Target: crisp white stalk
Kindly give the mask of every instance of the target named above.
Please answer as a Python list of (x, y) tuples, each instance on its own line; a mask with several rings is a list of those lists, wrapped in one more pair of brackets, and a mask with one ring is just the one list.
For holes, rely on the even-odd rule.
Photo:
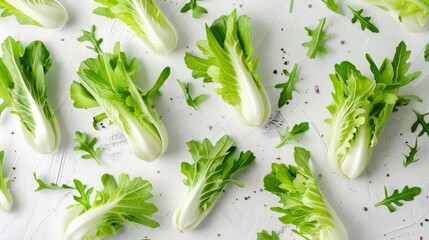
[(78, 240), (82, 239), (87, 236), (91, 236), (90, 239), (94, 240), (99, 238), (95, 236), (97, 227), (103, 222), (104, 215), (110, 211), (117, 204), (120, 199), (116, 199), (114, 201), (92, 208), (80, 215), (78, 215), (81, 209), (81, 208), (74, 207), (66, 213), (62, 224), (62, 228), (63, 240)]
[(132, 4), (134, 7), (133, 15), (140, 28), (145, 32), (145, 35), (140, 37), (151, 50), (158, 54), (162, 55), (166, 55), (174, 51), (177, 45), (178, 40), (177, 33), (175, 29), (169, 20), (165, 16), (165, 22), (161, 25), (152, 15), (148, 14), (148, 10), (143, 8), (142, 4), (139, 3), (139, 0), (132, 0)]
[(200, 180), (197, 184), (190, 187), (185, 197), (182, 201), (179, 206), (174, 213), (172, 218), (174, 227), (181, 232), (189, 231), (195, 229), (204, 219), (210, 211), (210, 209), (206, 211), (201, 211), (199, 207), (199, 202), (201, 197), (201, 193), (204, 186), (204, 181)]
[(56, 0), (43, 1), (39, 0), (34, 2), (26, 0), (5, 0), (6, 2), (22, 12), (29, 17), (40, 24), (45, 28), (52, 29), (61, 29), (65, 26), (68, 21), (68, 14), (66, 10), (62, 4)]
[[(13, 199), (8, 189), (6, 187), (4, 190), (3, 188), (1, 192), (0, 190), (0, 211), (11, 211), (11, 210), (13, 203)], [(4, 184), (6, 184), (5, 182)]]
[(331, 221), (329, 222), (333, 223), (333, 227), (324, 228), (324, 229), (320, 231), (320, 240), (348, 240), (348, 234), (346, 229), (340, 218), (338, 216), (332, 207), (329, 203), (324, 196), (322, 192), (320, 192), (322, 198), (324, 202), (327, 209), (333, 218), (329, 220)]
[(243, 61), (238, 55), (235, 50), (236, 46), (226, 46), (227, 49), (230, 55), (234, 69), (237, 74), (236, 78), (238, 81), (241, 104), (236, 106), (235, 108), (237, 115), (241, 121), (245, 124), (253, 127), (257, 127), (263, 125), (268, 119), (271, 111), (268, 97), (264, 89), (259, 89), (253, 77), (243, 63)]

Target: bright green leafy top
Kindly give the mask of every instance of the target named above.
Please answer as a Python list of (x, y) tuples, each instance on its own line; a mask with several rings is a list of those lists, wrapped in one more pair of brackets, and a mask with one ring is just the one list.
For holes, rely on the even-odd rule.
[(192, 10), (192, 14), (193, 18), (199, 19), (202, 15), (208, 13), (208, 11), (204, 8), (198, 5), (198, 1), (202, 1), (200, 0), (189, 0), (189, 2), (184, 5), (180, 11), (180, 12), (184, 13), (190, 11), (188, 10)]
[(0, 196), (2, 200), (1, 202), (0, 200), (0, 211), (10, 211), (12, 207), (13, 203), (13, 199), (10, 190), (9, 184), (10, 178), (4, 174), (3, 170), (4, 152), (5, 151), (0, 151)]
[(155, 84), (149, 91), (145, 92), (134, 84), (133, 79), (137, 76), (138, 68), (137, 58), (128, 61), (126, 54), (120, 50), (120, 44), (116, 42), (113, 53), (106, 53), (101, 50), (100, 46), (102, 39), (95, 38), (95, 26), (89, 31), (83, 31), (84, 35), (77, 39), (81, 42), (89, 41), (92, 45), (90, 48), (97, 53), (97, 58), (90, 58), (82, 62), (79, 68), (78, 74), (80, 78), (80, 83), (73, 82), (70, 90), (72, 99), (75, 107), (85, 109), (100, 106), (104, 113), (100, 115), (102, 120), (105, 116), (120, 129), (126, 136), (133, 153), (141, 159), (148, 160), (153, 160), (165, 151), (168, 143), (168, 136), (164, 125), (154, 106), (154, 98), (159, 94), (159, 90), (170, 74), (170, 68), (168, 67), (163, 70)]
[(374, 33), (378, 33), (379, 31), (379, 29), (372, 23), (371, 22), (371, 17), (368, 17), (362, 16), (363, 11), (364, 11), (363, 9), (359, 10), (358, 11), (349, 6), (348, 7), (354, 15), (351, 21), (353, 22), (351, 23), (355, 23), (359, 20), (361, 27), (362, 30), (368, 29), (370, 31)]
[(118, 183), (113, 176), (105, 173), (101, 178), (103, 188), (96, 192), (95, 199), (91, 202), (91, 196), (93, 192), (93, 188), (86, 189), (86, 186), (76, 179), (74, 181), (75, 187), (79, 194), (73, 197), (77, 204), (71, 205), (65, 216), (65, 220), (63, 228), (63, 237), (68, 240), (75, 239), (93, 239), (94, 236), (100, 238), (113, 236), (125, 223), (136, 229), (135, 223), (141, 224), (153, 228), (159, 227), (159, 223), (149, 217), (159, 210), (154, 204), (147, 202), (152, 196), (152, 185), (147, 181), (139, 177), (132, 179), (126, 174), (120, 174)]
[(257, 240), (280, 240), (280, 239), (276, 232), (272, 231), (271, 235), (265, 230), (260, 231), (262, 232), (257, 233)]
[(414, 196), (415, 197), (421, 193), (421, 188), (417, 187), (414, 187), (410, 188), (406, 185), (400, 193), (398, 189), (395, 189), (391, 196), (388, 195), (388, 192), (386, 187), (384, 187), (384, 189), (385, 199), (381, 201), (374, 205), (375, 207), (379, 206), (384, 205), (387, 207), (390, 212), (395, 212), (396, 208), (392, 205), (394, 204), (398, 206), (399, 207), (403, 205), (404, 204), (400, 201), (410, 201), (414, 200)]
[(60, 2), (56, 0), (0, 0), (0, 10), (3, 10), (0, 16), (3, 17), (11, 16), (15, 16), (20, 24), (29, 25), (33, 25), (50, 29), (59, 29), (63, 28), (66, 24), (68, 20), (68, 15), (66, 10)]
[(4, 99), (0, 107), (0, 115), (6, 108), (12, 108), (11, 112), (17, 115), (20, 119), (24, 136), (28, 144), (36, 151), (42, 153), (51, 153), (57, 151), (60, 141), (60, 130), (56, 119), (47, 99), (45, 76), (52, 64), (49, 51), (41, 41), (35, 41), (29, 44), (25, 49), (20, 42), (8, 36), (2, 44), (3, 58), (0, 58), (0, 98)]
[(417, 118), (416, 122), (412, 125), (411, 130), (414, 133), (417, 129), (419, 125), (423, 128), (422, 129), (419, 133), (418, 135), (419, 137), (426, 133), (429, 137), (429, 122), (428, 124), (425, 120), (425, 116), (429, 114), (429, 112), (424, 114), (421, 114), (415, 110), (413, 110)]
[(192, 164), (186, 162), (182, 162), (181, 167), (181, 172), (185, 175), (184, 184), (189, 187), (187, 194), (173, 215), (173, 223), (178, 230), (182, 231), (191, 230), (198, 226), (212, 209), (228, 183), (235, 183), (240, 186), (244, 185), (233, 178), (239, 172), (245, 169), (256, 159), (251, 151), (241, 152), (237, 158), (236, 150), (233, 141), (229, 136), (225, 135), (214, 146), (207, 138), (200, 142), (193, 140), (187, 143), (191, 155), (194, 161)]
[(314, 59), (319, 52), (322, 54), (327, 54), (329, 53), (327, 49), (323, 46), (324, 40), (325, 42), (328, 38), (329, 40), (330, 35), (325, 33), (324, 31), (324, 27), (326, 20), (326, 18), (321, 18), (323, 19), (319, 19), (319, 23), (316, 29), (312, 30), (307, 27), (305, 27), (305, 31), (306, 30), (308, 34), (312, 39), (308, 42), (303, 43), (302, 46), (307, 47), (309, 48), (307, 54), (307, 55), (310, 59)]
[(136, 35), (143, 40), (148, 48), (161, 55), (166, 55), (175, 50), (177, 43), (177, 35), (176, 30), (164, 14), (158, 7), (153, 0), (94, 0), (97, 2), (105, 6), (94, 9), (94, 13), (110, 18), (117, 18), (126, 24), (134, 31)]
[(187, 104), (193, 108), (197, 111), (198, 106), (207, 98), (207, 95), (205, 94), (201, 94), (194, 98), (190, 95), (190, 82), (184, 83), (178, 79), (177, 81), (181, 88), (185, 96)]
[(83, 159), (94, 159), (99, 164), (97, 165), (101, 165), (100, 154), (101, 156), (101, 149), (99, 148), (94, 148), (95, 143), (96, 145), (97, 139), (95, 137), (91, 139), (88, 135), (87, 133), (84, 133), (77, 131), (75, 133), (76, 139), (75, 137), (75, 142), (79, 144), (78, 146), (74, 147), (75, 152), (76, 151), (84, 151), (88, 153), (82, 156)]
[(300, 147), (295, 147), (294, 154), (294, 158), (297, 166), (293, 165), (287, 166), (283, 164), (273, 163), (271, 173), (264, 177), (264, 189), (276, 195), (280, 198), (279, 203), (283, 206), (270, 208), (274, 211), (283, 214), (279, 219), (283, 224), (292, 224), (296, 226), (295, 233), (301, 236), (305, 239), (319, 240), (320, 239), (327, 239), (338, 240), (347, 239), (347, 233), (343, 225), (331, 208), (325, 202), (324, 198), (318, 188), (317, 180), (314, 178), (309, 165), (310, 156), (310, 152)]
[(33, 176), (39, 186), (38, 187), (35, 191), (35, 192), (43, 190), (53, 190), (70, 189), (74, 189), (76, 188), (65, 184), (63, 184), (60, 186), (56, 183), (52, 183), (48, 184), (46, 183), (42, 180), (38, 178), (37, 179), (36, 171), (35, 173), (34, 171)]
[(406, 144), (410, 151), (408, 155), (403, 154), (406, 158), (403, 163), (404, 167), (409, 167), (407, 166), (413, 163), (418, 161), (418, 159), (415, 159), (415, 155), (416, 155), (420, 148), (418, 145), (418, 138), (416, 138), (416, 141), (414, 147), (412, 147), (408, 144)]
[(289, 126), (286, 127), (284, 136), (281, 132), (278, 132), (278, 133), (280, 137), (280, 143), (275, 147), (278, 148), (286, 144), (295, 143), (297, 143), (298, 142), (297, 135), (301, 134), (305, 132), (309, 129), (309, 125), (308, 122), (303, 122), (301, 123), (293, 126), (293, 127), (291, 131), (289, 131)]
[(329, 9), (336, 13), (341, 14), (341, 12), (336, 2), (334, 1), (336, 0), (322, 0)]
[(186, 53), (185, 58), (185, 62), (188, 68), (192, 70), (192, 76), (195, 78), (204, 78), (204, 82), (216, 82), (222, 86), (214, 91), (220, 95), (225, 102), (234, 107), (241, 121), (246, 124), (252, 126), (259, 126), (266, 122), (270, 114), (271, 109), (268, 97), (260, 81), (259, 76), (256, 72), (258, 59), (253, 59), (253, 48), (250, 35), (251, 27), (251, 22), (249, 17), (244, 15), (237, 18), (237, 13), (235, 9), (229, 16), (222, 16), (213, 22), (211, 26), (206, 25), (206, 32), (207, 40), (201, 40), (196, 43), (205, 58)]
[(279, 88), (283, 90), (280, 94), (280, 97), (278, 101), (278, 107), (280, 108), (284, 106), (288, 101), (292, 99), (292, 95), (293, 91), (296, 91), (295, 86), (296, 82), (299, 80), (297, 74), (298, 68), (298, 64), (295, 64), (292, 71), (288, 72), (287, 70), (283, 70), (284, 75), (288, 78), (287, 82), (278, 84), (275, 85), (275, 88)]

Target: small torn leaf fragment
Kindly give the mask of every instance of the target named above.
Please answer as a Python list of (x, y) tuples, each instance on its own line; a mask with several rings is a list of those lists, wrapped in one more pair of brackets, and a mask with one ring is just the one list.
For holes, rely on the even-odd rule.
[(280, 141), (276, 148), (280, 148), (282, 146), (286, 144), (294, 143), (298, 143), (297, 135), (301, 134), (305, 132), (309, 129), (309, 123), (307, 122), (303, 122), (301, 123), (293, 126), (293, 127), (291, 131), (289, 131), (289, 127), (286, 127), (284, 136), (281, 132), (278, 132), (278, 133), (280, 137)]
[(63, 183), (60, 187), (57, 183), (52, 183), (48, 184), (46, 183), (42, 180), (38, 178), (37, 177), (36, 172), (33, 173), (34, 178), (38, 184), (39, 185), (35, 192), (43, 190), (53, 190), (70, 189), (75, 189), (74, 187), (64, 184)]
[(271, 235), (265, 230), (260, 231), (262, 232), (257, 233), (257, 240), (280, 240), (280, 239), (276, 232), (272, 231), (271, 234)]
[(338, 14), (341, 14), (341, 12), (338, 6), (335, 1), (336, 0), (322, 0), (323, 4), (324, 2), (326, 6), (332, 11)]
[(202, 1), (200, 0), (190, 0), (189, 2), (184, 5), (180, 11), (181, 13), (185, 13), (189, 11), (190, 10), (192, 10), (192, 14), (193, 18), (197, 19), (201, 18), (202, 15), (208, 13), (208, 11), (204, 8), (200, 6), (198, 6), (198, 1)]
[(75, 132), (76, 136), (75, 140), (79, 145), (73, 148), (75, 149), (72, 150), (79, 151), (83, 151), (87, 153), (87, 154), (81, 156), (83, 160), (84, 159), (94, 159), (99, 164), (97, 165), (101, 165), (100, 154), (101, 156), (101, 149), (99, 148), (94, 148), (95, 143), (96, 145), (97, 139), (95, 137), (91, 139), (88, 135), (87, 133), (83, 133), (78, 131)]
[(371, 22), (371, 17), (368, 17), (362, 16), (364, 9), (358, 10), (353, 9), (352, 7), (348, 6), (348, 7), (354, 15), (351, 21), (353, 24), (357, 22), (359, 20), (361, 27), (362, 30), (368, 29), (370, 31), (374, 33), (378, 33), (379, 31), (379, 29), (372, 23)]
[(298, 64), (295, 64), (292, 71), (288, 72), (287, 70), (283, 70), (284, 75), (289, 78), (287, 82), (275, 85), (275, 88), (279, 88), (284, 90), (280, 93), (280, 97), (278, 101), (278, 107), (280, 108), (284, 106), (287, 102), (288, 101), (292, 99), (292, 95), (293, 91), (296, 91), (295, 86), (295, 85), (298, 80), (297, 72), (298, 70)]
[(310, 37), (312, 37), (312, 39), (308, 42), (303, 43), (302, 46), (307, 47), (309, 48), (307, 54), (307, 55), (310, 59), (314, 59), (318, 53), (325, 54), (325, 55), (329, 53), (327, 49), (323, 46), (324, 40), (325, 42), (328, 38), (329, 40), (330, 35), (325, 33), (323, 29), (326, 21), (326, 16), (325, 18), (319, 19), (319, 23), (317, 27), (313, 30), (312, 30), (307, 27), (305, 27), (305, 29)]
[(428, 43), (425, 48), (424, 57), (426, 62), (427, 60), (429, 63), (429, 43)]
[(400, 201), (410, 201), (414, 200), (414, 196), (415, 197), (421, 193), (421, 188), (419, 187), (414, 187), (410, 188), (406, 185), (400, 193), (398, 189), (395, 189), (391, 196), (388, 195), (388, 192), (386, 186), (384, 188), (385, 199), (379, 202), (374, 205), (375, 207), (379, 206), (384, 205), (387, 207), (390, 212), (395, 212), (396, 208), (392, 205), (394, 204), (398, 206), (399, 207), (403, 205), (404, 204)]
[(181, 88), (185, 96), (187, 104), (193, 108), (197, 111), (198, 110), (198, 106), (204, 101), (206, 100), (207, 96), (206, 94), (201, 94), (194, 98), (191, 97), (190, 92), (190, 82), (184, 83), (178, 79), (177, 81)]
[(412, 147), (408, 144), (406, 144), (410, 151), (408, 155), (403, 154), (406, 158), (403, 163), (404, 167), (409, 167), (407, 166), (411, 164), (412, 163), (416, 162), (420, 159), (415, 159), (415, 155), (416, 155), (420, 148), (420, 146), (418, 146), (418, 138), (416, 138), (416, 141), (414, 147)]

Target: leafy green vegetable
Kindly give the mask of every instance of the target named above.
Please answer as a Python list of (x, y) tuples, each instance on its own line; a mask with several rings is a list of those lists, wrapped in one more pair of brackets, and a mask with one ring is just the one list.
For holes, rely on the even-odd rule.
[(420, 148), (418, 145), (418, 138), (416, 138), (416, 141), (414, 147), (412, 147), (408, 144), (406, 144), (410, 151), (408, 155), (403, 154), (406, 158), (403, 163), (404, 167), (409, 167), (407, 166), (413, 163), (418, 161), (418, 159), (415, 159), (415, 155), (416, 155)]
[(4, 175), (3, 168), (4, 155), (4, 151), (0, 151), (0, 211), (10, 211), (12, 207), (13, 203), (13, 199), (10, 192), (10, 188), (8, 183), (10, 179), (10, 178)]
[(265, 230), (263, 230), (259, 233), (257, 233), (257, 240), (280, 240), (279, 236), (273, 231), (272, 231), (271, 235)]
[(425, 116), (429, 114), (429, 112), (424, 114), (420, 114), (420, 113), (413, 109), (413, 111), (415, 114), (417, 118), (416, 122), (412, 125), (411, 130), (414, 133), (417, 129), (419, 125), (423, 128), (422, 129), (418, 135), (419, 137), (423, 135), (425, 132), (429, 137), (429, 122), (428, 124), (425, 120)]
[(332, 95), (333, 103), (327, 107), (332, 117), (332, 118), (325, 121), (332, 126), (328, 136), (328, 160), (331, 166), (339, 173), (348, 178), (354, 179), (358, 176), (365, 170), (369, 163), (373, 149), (377, 144), (382, 131), (384, 129), (398, 99), (398, 92), (399, 88), (408, 84), (420, 76), (420, 72), (416, 72), (408, 74), (410, 63), (408, 62), (411, 52), (406, 49), (406, 44), (402, 41), (398, 46), (393, 60), (385, 59), (379, 69), (368, 53), (366, 57), (370, 65), (370, 69), (373, 74), (373, 80), (365, 76), (350, 62), (345, 62), (335, 65), (336, 74), (330, 75), (335, 91)]
[(63, 239), (67, 240), (84, 239), (99, 239), (112, 236), (125, 224), (127, 224), (134, 229), (136, 229), (135, 223), (141, 224), (153, 228), (159, 227), (159, 223), (149, 217), (158, 211), (157, 207), (154, 204), (147, 202), (153, 195), (151, 194), (152, 186), (149, 182), (139, 177), (132, 179), (126, 174), (120, 174), (118, 183), (113, 176), (108, 174), (104, 174), (101, 179), (103, 189), (96, 192), (95, 198), (91, 203), (90, 199), (94, 188), (86, 190), (86, 186), (76, 179), (74, 181), (76, 189), (81, 196), (74, 196), (74, 199), (77, 203), (70, 206), (64, 217), (64, 221), (62, 227)]
[(206, 58), (202, 58), (186, 52), (185, 59), (187, 67), (192, 70), (192, 76), (195, 78), (204, 78), (204, 82), (215, 82), (220, 84), (221, 88), (215, 89), (215, 92), (220, 95), (225, 102), (234, 107), (240, 120), (245, 124), (252, 126), (259, 126), (265, 123), (269, 118), (271, 109), (268, 97), (259, 79), (260, 78), (256, 71), (258, 60), (252, 59), (253, 51), (250, 35), (251, 25), (250, 18), (245, 15), (241, 16), (237, 19), (237, 14), (235, 9), (229, 16), (223, 16), (216, 20), (210, 27), (206, 25), (206, 30), (207, 40), (201, 40), (197, 42), (197, 46)]
[(180, 11), (180, 12), (185, 13), (189, 11), (190, 10), (192, 10), (192, 14), (193, 18), (199, 19), (204, 14), (208, 13), (208, 11), (204, 8), (200, 6), (198, 6), (198, 1), (202, 1), (200, 0), (189, 0), (189, 2), (184, 5)]
[(291, 131), (289, 131), (289, 127), (287, 126), (285, 130), (285, 134), (284, 135), (280, 132), (278, 133), (280, 137), (280, 142), (276, 147), (276, 148), (280, 148), (282, 146), (286, 144), (294, 143), (298, 143), (297, 135), (301, 134), (305, 132), (309, 129), (309, 125), (308, 122), (303, 122), (301, 123), (293, 126), (293, 127)]
[(321, 18), (323, 19), (319, 19), (319, 23), (316, 29), (312, 30), (307, 27), (305, 27), (305, 31), (306, 30), (308, 34), (312, 39), (308, 42), (303, 43), (302, 46), (310, 48), (308, 49), (307, 55), (310, 59), (314, 59), (319, 52), (322, 54), (327, 54), (329, 53), (327, 49), (323, 46), (324, 40), (325, 42), (328, 38), (329, 40), (330, 35), (325, 33), (323, 29), (326, 21), (326, 18)]
[(429, 63), (429, 43), (428, 43), (425, 48), (424, 54), (424, 58), (426, 62), (427, 60)]
[(385, 199), (379, 202), (374, 205), (375, 207), (383, 205), (385, 205), (391, 213), (396, 211), (396, 208), (392, 205), (394, 204), (398, 206), (399, 207), (403, 205), (404, 204), (400, 201), (410, 201), (414, 200), (414, 196), (415, 197), (421, 193), (421, 188), (417, 187), (414, 187), (410, 188), (406, 185), (400, 193), (398, 189), (395, 189), (391, 196), (388, 195), (388, 192), (386, 186), (384, 188)]
[(36, 172), (34, 172), (33, 175), (34, 179), (35, 179), (39, 186), (38, 187), (35, 191), (35, 192), (43, 190), (55, 190), (70, 189), (74, 189), (76, 188), (65, 184), (63, 184), (60, 186), (56, 183), (52, 183), (48, 184), (46, 183), (42, 180), (38, 178), (37, 177)]
[(288, 77), (288, 81), (284, 83), (278, 84), (275, 85), (275, 88), (279, 88), (283, 90), (280, 94), (280, 97), (278, 101), (278, 107), (280, 108), (284, 106), (289, 100), (292, 100), (292, 95), (293, 91), (296, 91), (295, 86), (295, 85), (298, 80), (297, 72), (298, 70), (298, 64), (295, 64), (292, 71), (288, 72), (287, 70), (283, 70), (284, 76)]
[(97, 139), (95, 137), (91, 139), (88, 135), (87, 133), (83, 133), (78, 131), (75, 132), (76, 137), (75, 140), (79, 145), (75, 147), (74, 148), (75, 151), (84, 151), (88, 153), (82, 156), (83, 159), (94, 159), (99, 164), (97, 165), (101, 165), (100, 154), (101, 156), (101, 149), (99, 148), (94, 148), (95, 143), (96, 145)]
[(85, 109), (100, 106), (103, 111), (108, 118), (113, 123), (125, 134), (132, 151), (138, 158), (146, 160), (152, 160), (161, 155), (166, 149), (168, 142), (168, 136), (164, 125), (154, 107), (154, 100), (159, 90), (170, 74), (170, 68), (165, 68), (152, 88), (146, 93), (135, 85), (132, 79), (137, 76), (138, 68), (137, 58), (128, 61), (125, 53), (121, 52), (119, 42), (115, 44), (113, 53), (105, 53), (99, 48), (103, 40), (95, 38), (95, 26), (93, 26), (90, 32), (84, 31), (84, 35), (78, 39), (80, 42), (88, 41), (93, 45), (92, 49), (97, 53), (97, 58), (90, 58), (81, 63), (78, 72), (81, 82), (73, 82), (71, 86), (71, 97), (74, 102), (75, 107)]
[(181, 88), (185, 96), (187, 104), (193, 108), (197, 111), (198, 106), (207, 98), (207, 95), (205, 94), (201, 94), (194, 98), (191, 97), (190, 92), (190, 82), (184, 83), (179, 80), (177, 80), (177, 81)]
[(370, 31), (374, 33), (378, 33), (379, 31), (379, 29), (372, 23), (371, 22), (371, 17), (366, 17), (362, 16), (363, 11), (364, 11), (363, 9), (359, 10), (358, 11), (349, 6), (348, 7), (354, 15), (351, 21), (353, 22), (351, 23), (355, 23), (359, 20), (361, 27), (362, 30), (368, 29)]
[(68, 15), (66, 10), (60, 2), (56, 0), (0, 0), (0, 10), (3, 10), (0, 16), (3, 17), (11, 16), (15, 16), (20, 24), (29, 25), (33, 25), (45, 28), (52, 29), (60, 29), (64, 27), (68, 21)]
[(402, 96), (398, 96), (398, 98), (396, 102), (394, 107), (393, 112), (395, 112), (399, 110), (398, 108), (403, 106), (407, 106), (411, 101), (423, 102), (423, 98), (422, 100), (420, 97), (413, 95), (404, 95)]
[(0, 115), (6, 108), (12, 108), (11, 112), (17, 115), (20, 119), (23, 134), (25, 139), (31, 148), (40, 153), (52, 153), (57, 151), (60, 141), (60, 129), (56, 118), (47, 100), (47, 94), (45, 82), (45, 76), (49, 70), (52, 64), (49, 52), (43, 43), (39, 41), (35, 41), (31, 43), (24, 49), (20, 42), (8, 37), (2, 44), (3, 58), (0, 58), (0, 98), (4, 99), (0, 107)]
[(416, 32), (423, 31), (427, 28), (427, 24), (429, 15), (429, 2), (426, 0), (365, 0), (365, 1), (378, 7), (386, 11), (406, 28), (410, 31)]
[(280, 198), (279, 203), (284, 206), (271, 208), (271, 210), (282, 214), (285, 214), (278, 219), (285, 224), (292, 224), (296, 226), (296, 230), (292, 230), (305, 239), (320, 239), (341, 240), (348, 239), (346, 229), (336, 214), (324, 198), (318, 187), (317, 180), (314, 178), (309, 165), (310, 153), (303, 148), (295, 147), (294, 152), (294, 158), (297, 165), (291, 165), (287, 166), (283, 164), (273, 163), (271, 173), (264, 177), (264, 186), (266, 190), (276, 195)]
[(323, 4), (324, 2), (326, 6), (332, 11), (336, 13), (341, 14), (341, 12), (338, 6), (335, 1), (336, 0), (322, 0)]
[(183, 231), (191, 230), (197, 227), (211, 211), (228, 183), (232, 182), (240, 186), (244, 185), (233, 178), (235, 175), (249, 166), (256, 158), (251, 151), (242, 152), (236, 157), (236, 149), (232, 140), (229, 136), (225, 135), (213, 146), (208, 139), (204, 139), (202, 143), (193, 140), (187, 143), (189, 150), (195, 163), (191, 164), (182, 161), (181, 168), (181, 172), (185, 175), (184, 184), (189, 187), (186, 195), (173, 215), (173, 224), (178, 230)]
[(294, 0), (290, 0), (289, 11), (289, 13), (292, 13), (294, 2)]
[(162, 55), (167, 55), (176, 49), (178, 38), (177, 33), (174, 27), (153, 0), (94, 0), (103, 5), (103, 7), (99, 7), (93, 11), (96, 14), (110, 18), (117, 18), (129, 26), (135, 33), (137, 37), (141, 38), (148, 48), (155, 53)]

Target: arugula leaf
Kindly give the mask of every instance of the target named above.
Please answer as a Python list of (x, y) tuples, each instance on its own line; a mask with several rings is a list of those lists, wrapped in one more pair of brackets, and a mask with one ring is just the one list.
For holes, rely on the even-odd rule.
[(271, 172), (264, 177), (264, 189), (276, 195), (280, 198), (279, 203), (283, 206), (270, 208), (273, 211), (284, 215), (278, 219), (285, 224), (292, 224), (296, 226), (295, 233), (301, 236), (305, 239), (348, 239), (346, 229), (341, 221), (326, 201), (319, 189), (318, 184), (311, 171), (309, 163), (310, 157), (310, 152), (301, 147), (294, 147), (294, 157), (296, 165), (289, 165), (273, 163)]
[(305, 31), (306, 30), (308, 34), (312, 39), (308, 42), (303, 43), (302, 46), (310, 48), (308, 49), (307, 55), (310, 59), (314, 59), (319, 52), (322, 54), (327, 54), (329, 53), (327, 49), (323, 46), (323, 42), (330, 38), (330, 35), (325, 33), (323, 29), (326, 21), (326, 18), (321, 18), (323, 19), (319, 19), (319, 23), (317, 27), (313, 30), (312, 30), (307, 27), (305, 27)]
[(225, 135), (213, 146), (209, 139), (204, 139), (202, 143), (194, 140), (187, 143), (191, 155), (194, 161), (192, 164), (186, 162), (182, 162), (181, 167), (181, 172), (185, 175), (184, 184), (189, 187), (186, 195), (173, 215), (173, 225), (180, 231), (187, 231), (196, 228), (212, 210), (221, 195), (227, 184), (234, 183), (241, 187), (244, 185), (234, 178), (237, 173), (245, 169), (254, 162), (255, 157), (251, 151), (242, 152), (237, 156), (233, 140), (229, 136)]
[(278, 107), (280, 108), (284, 106), (289, 100), (292, 100), (292, 95), (293, 91), (296, 91), (295, 86), (295, 85), (298, 80), (297, 72), (298, 70), (298, 64), (295, 64), (292, 71), (288, 72), (287, 70), (283, 70), (284, 76), (288, 77), (288, 81), (284, 83), (278, 84), (275, 85), (275, 88), (279, 88), (283, 89), (281, 93), (280, 92), (280, 97), (278, 101)]
[(415, 114), (417, 118), (416, 122), (412, 125), (411, 129), (411, 133), (412, 131), (414, 133), (417, 129), (419, 125), (423, 128), (422, 129), (418, 135), (419, 137), (423, 135), (425, 132), (429, 137), (429, 122), (428, 124), (425, 120), (425, 116), (428, 115), (429, 115), (429, 112), (424, 114), (420, 114), (420, 113), (413, 109), (413, 111)]
[(178, 79), (177, 81), (181, 88), (185, 96), (187, 104), (193, 108), (197, 111), (198, 106), (207, 98), (207, 95), (205, 94), (201, 94), (194, 98), (191, 97), (190, 92), (190, 82), (184, 83)]
[(208, 11), (204, 8), (200, 6), (198, 6), (198, 1), (202, 1), (200, 0), (190, 0), (189, 2), (184, 5), (180, 11), (181, 13), (185, 13), (189, 11), (190, 10), (192, 10), (192, 14), (193, 18), (198, 19), (204, 14), (208, 13)]
[(3, 170), (4, 152), (5, 151), (0, 151), (0, 200), (1, 198), (0, 205), (0, 211), (10, 211), (12, 207), (13, 203), (13, 199), (11, 194), (10, 192), (10, 188), (9, 184), (10, 178), (4, 174)]
[(72, 99), (75, 107), (86, 109), (99, 106), (103, 112), (95, 117), (93, 123), (96, 126), (98, 122), (106, 118), (106, 117), (119, 128), (126, 137), (132, 152), (139, 158), (148, 161), (153, 160), (165, 152), (168, 144), (168, 136), (165, 126), (155, 108), (154, 99), (159, 94), (159, 90), (170, 74), (170, 68), (166, 67), (161, 73), (154, 85), (150, 90), (146, 92), (135, 85), (132, 79), (136, 78), (138, 71), (138, 62), (136, 58), (128, 60), (126, 54), (121, 51), (119, 42), (115, 44), (112, 54), (101, 50), (100, 45), (103, 41), (95, 37), (95, 26), (93, 26), (90, 31), (83, 31), (83, 36), (77, 39), (82, 42), (88, 42), (92, 45), (91, 49), (97, 53), (96, 58), (91, 58), (87, 59), (81, 63), (78, 72), (80, 82), (73, 82), (70, 89)]
[(34, 172), (33, 175), (34, 179), (35, 179), (39, 186), (38, 187), (35, 191), (35, 192), (43, 190), (55, 190), (70, 189), (74, 189), (76, 188), (65, 184), (63, 184), (60, 186), (56, 183), (52, 183), (48, 184), (46, 183), (42, 180), (38, 178), (37, 179), (36, 172)]
[(414, 147), (412, 147), (408, 144), (406, 144), (410, 151), (408, 155), (403, 154), (406, 158), (403, 163), (404, 167), (409, 167), (407, 166), (411, 164), (412, 163), (416, 162), (420, 159), (415, 159), (415, 155), (416, 155), (420, 148), (418, 145), (418, 138), (416, 138), (416, 141)]
[(429, 43), (425, 46), (424, 57), (425, 61), (429, 62)]
[(103, 189), (96, 191), (95, 199), (91, 202), (91, 196), (93, 192), (93, 188), (86, 189), (86, 186), (79, 181), (75, 179), (74, 182), (78, 194), (73, 197), (77, 203), (69, 206), (64, 218), (62, 229), (63, 239), (100, 239), (104, 237), (109, 237), (113, 235), (126, 224), (135, 229), (135, 223), (141, 224), (153, 228), (159, 227), (159, 223), (152, 219), (150, 216), (159, 210), (153, 203), (146, 202), (154, 195), (151, 194), (152, 186), (149, 182), (139, 177), (132, 179), (126, 174), (120, 174), (118, 182), (111, 174), (104, 174), (101, 178)]
[(280, 240), (280, 239), (276, 232), (272, 231), (271, 235), (265, 230), (260, 231), (262, 232), (257, 233), (257, 240)]
[(392, 205), (394, 204), (398, 206), (399, 207), (403, 205), (404, 204), (400, 201), (410, 201), (414, 200), (414, 196), (415, 197), (421, 193), (421, 188), (417, 187), (414, 187), (410, 188), (406, 185), (400, 193), (398, 189), (395, 189), (391, 196), (388, 195), (388, 192), (386, 186), (384, 188), (385, 199), (379, 202), (374, 205), (375, 207), (379, 206), (384, 205), (387, 207), (390, 212), (395, 212), (396, 208)]
[(338, 14), (341, 14), (341, 12), (338, 6), (335, 1), (336, 0), (322, 0), (323, 4), (324, 2), (326, 6), (332, 11)]
[(282, 146), (286, 144), (294, 143), (298, 143), (297, 135), (301, 134), (305, 132), (309, 129), (309, 123), (307, 122), (303, 122), (301, 123), (293, 126), (293, 127), (291, 131), (289, 131), (289, 126), (286, 127), (284, 136), (281, 132), (278, 132), (279, 135), (281, 139), (280, 138), (280, 142), (276, 147), (276, 148), (280, 148)]
[(358, 11), (354, 9), (350, 6), (348, 6), (348, 7), (354, 15), (351, 21), (353, 24), (357, 22), (359, 20), (361, 27), (362, 30), (368, 29), (370, 31), (374, 33), (378, 33), (379, 31), (379, 29), (374, 25), (370, 22), (371, 18), (372, 17), (366, 17), (362, 16), (364, 9), (358, 10)]
[(88, 135), (87, 133), (83, 133), (76, 130), (75, 135), (76, 136), (75, 140), (79, 145), (73, 148), (75, 149), (72, 150), (79, 151), (84, 151), (88, 153), (84, 155), (82, 155), (82, 159), (89, 159), (93, 158), (99, 164), (97, 165), (101, 165), (100, 154), (101, 156), (101, 149), (99, 148), (94, 148), (95, 143), (96, 145), (97, 139), (95, 137), (91, 139)]

